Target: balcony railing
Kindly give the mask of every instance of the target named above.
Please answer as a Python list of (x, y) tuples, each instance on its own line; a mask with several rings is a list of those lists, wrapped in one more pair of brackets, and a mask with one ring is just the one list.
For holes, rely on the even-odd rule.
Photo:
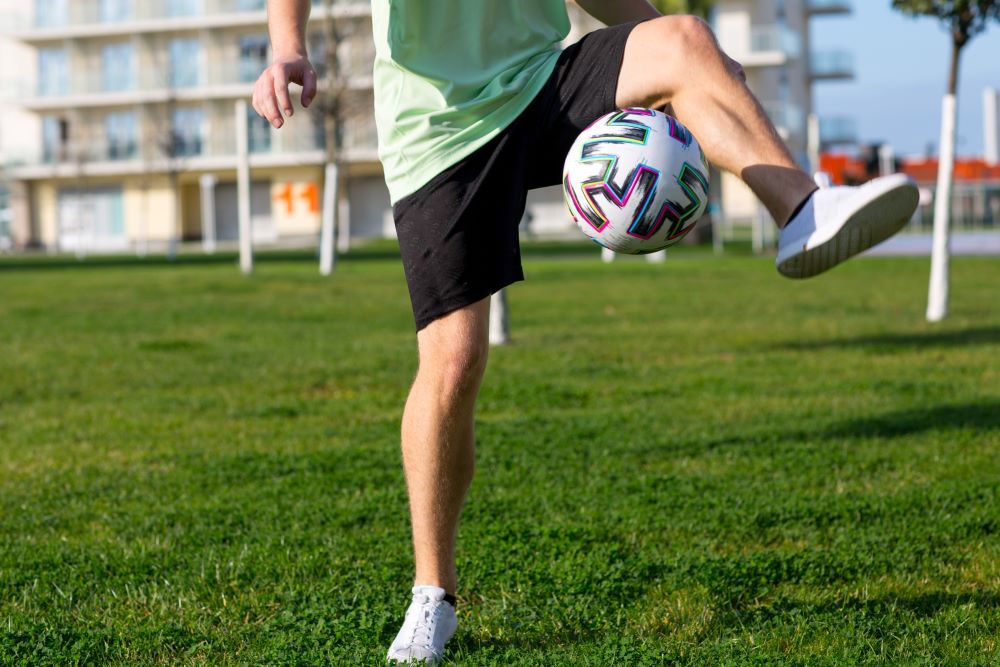
[(858, 129), (855, 119), (848, 117), (826, 117), (820, 119), (820, 138), (821, 144), (825, 147), (841, 144), (853, 144), (857, 143), (858, 135)]
[(782, 53), (790, 58), (797, 58), (801, 51), (801, 41), (798, 34), (783, 25), (771, 25), (769, 26), (755, 26), (751, 30), (750, 50), (755, 54), (774, 52)]
[[(117, 95), (133, 93), (176, 92), (210, 89), (222, 86), (249, 85), (255, 81), (266, 65), (252, 60), (212, 61), (203, 69), (191, 69), (192, 76), (183, 76), (187, 71), (176, 76), (171, 76), (167, 67), (145, 68), (140, 72), (122, 78), (108, 79), (108, 75), (101, 71), (74, 71), (66, 78), (65, 85), (52, 85), (52, 80), (39, 81), (34, 90), (25, 82), (5, 81), (0, 89), (0, 99), (19, 101), (33, 97), (50, 100), (73, 96), (92, 95)], [(343, 69), (349, 73), (347, 80), (348, 87), (355, 89), (371, 88), (371, 75), (374, 51), (364, 54), (354, 53)]]
[(776, 101), (765, 101), (761, 103), (767, 115), (776, 128), (793, 135), (802, 132), (805, 126), (805, 121), (803, 112), (801, 108), (795, 105)]
[(837, 50), (821, 51), (813, 52), (810, 57), (810, 74), (813, 79), (846, 79), (853, 78), (855, 71), (853, 54), (847, 51)]
[(840, 14), (848, 14), (852, 12), (852, 5), (850, 0), (807, 0), (807, 11), (813, 15)]
[[(4, 11), (0, 17), (0, 32), (32, 30), (55, 30), (71, 27), (98, 25), (114, 25), (137, 21), (145, 21), (262, 12), (266, 7), (266, 0), (137, 0), (112, 7), (100, 0), (66, 0), (65, 8), (57, 12), (33, 12), (22, 10)], [(368, 8), (368, 0), (333, 0), (332, 5), (336, 10), (363, 11)], [(325, 7), (324, 0), (314, 0), (314, 14)]]

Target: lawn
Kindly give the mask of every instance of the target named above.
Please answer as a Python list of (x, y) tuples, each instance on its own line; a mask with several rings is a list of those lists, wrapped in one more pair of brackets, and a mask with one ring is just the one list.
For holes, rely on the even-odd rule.
[[(914, 259), (863, 259), (805, 283), (782, 280), (768, 260), (680, 253), (662, 266), (629, 260), (605, 266), (590, 258), (528, 257), (526, 282), (509, 290), (514, 344), (493, 351), (478, 414), (477, 476), (466, 505), (459, 540), (459, 631), (450, 644), (449, 664), (464, 665), (994, 665), (1000, 658), (1000, 265), (996, 259), (954, 260), (952, 316), (940, 326), (923, 322), (928, 262)], [(261, 263), (253, 278), (241, 277), (232, 262), (73, 266), (0, 263), (0, 665), (380, 665), (408, 602), (413, 561), (398, 441), (399, 413), (416, 365), (412, 322), (398, 259), (349, 257), (331, 279), (320, 279), (314, 263), (288, 257)]]

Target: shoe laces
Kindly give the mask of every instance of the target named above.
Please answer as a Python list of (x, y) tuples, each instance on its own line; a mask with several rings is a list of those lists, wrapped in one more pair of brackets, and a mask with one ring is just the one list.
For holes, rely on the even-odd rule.
[(442, 603), (420, 594), (415, 594), (412, 600), (420, 606), (413, 612), (419, 615), (413, 624), (413, 630), (411, 638), (411, 645), (414, 644), (431, 647), (433, 630), (436, 626), (436, 620), (440, 613)]

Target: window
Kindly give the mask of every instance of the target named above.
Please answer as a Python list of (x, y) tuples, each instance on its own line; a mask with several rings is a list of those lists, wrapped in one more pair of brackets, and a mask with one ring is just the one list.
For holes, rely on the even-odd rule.
[(105, 45), (102, 51), (103, 79), (103, 91), (122, 91), (133, 90), (136, 86), (134, 60), (134, 47), (129, 41)]
[(268, 39), (266, 34), (241, 36), (239, 46), (239, 71), (240, 81), (244, 83), (253, 83), (268, 64)]
[(39, 27), (49, 27), (66, 25), (68, 21), (67, 0), (36, 0), (35, 5), (36, 12), (35, 17), (35, 24)]
[(265, 9), (266, 4), (266, 0), (237, 0), (237, 9), (240, 11), (256, 11)]
[(107, 143), (107, 159), (112, 160), (135, 158), (137, 151), (137, 120), (135, 112), (126, 111), (124, 112), (116, 112), (107, 114), (105, 118), (105, 131)]
[(125, 250), (128, 246), (128, 239), (125, 232), (122, 188), (119, 186), (86, 188), (59, 188), (57, 202), (59, 246), (62, 250)]
[(260, 116), (252, 109), (248, 108), (247, 112), (248, 116), (248, 148), (251, 153), (269, 152), (271, 149), (271, 125), (267, 119)]
[(60, 48), (46, 48), (38, 50), (39, 64), (38, 94), (42, 96), (67, 95), (69, 91), (68, 78), (68, 59), (66, 51)]
[(173, 17), (180, 16), (192, 16), (201, 13), (201, 0), (168, 0), (167, 7), (168, 15)]
[(68, 142), (68, 124), (64, 119), (52, 116), (47, 116), (42, 119), (42, 131), (43, 161), (47, 163), (62, 161), (66, 159), (66, 146)]
[(130, 0), (101, 0), (100, 7), (100, 13), (101, 21), (105, 23), (112, 23), (124, 21), (132, 18), (132, 8)]
[(169, 81), (171, 86), (177, 88), (194, 87), (201, 84), (202, 75), (200, 42), (196, 39), (185, 38), (172, 40), (169, 45), (170, 73)]
[(202, 151), (204, 113), (200, 107), (182, 107), (174, 110), (172, 118), (172, 135), (173, 139), (171, 153), (173, 157), (182, 157), (199, 155)]

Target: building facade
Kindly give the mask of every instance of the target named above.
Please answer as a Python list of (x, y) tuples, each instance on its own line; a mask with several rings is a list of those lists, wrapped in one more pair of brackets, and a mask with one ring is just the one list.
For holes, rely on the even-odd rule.
[[(11, 200), (9, 228), (15, 243), (63, 251), (156, 251), (181, 242), (205, 239), (205, 202), (214, 208), (215, 240), (222, 244), (236, 239), (237, 100), (249, 100), (256, 77), (270, 61), (264, 0), (36, 0), (32, 6), (0, 0), (5, 43), (4, 99), (19, 109), (0, 120), (0, 138)], [(295, 115), (279, 133), (251, 110), (246, 110), (252, 175), (251, 208), (254, 240), (264, 243), (294, 243), (315, 239), (320, 223), (319, 207), (326, 142), (321, 109), (304, 110), (297, 105)], [(325, 35), (333, 21), (341, 37), (337, 52), (344, 71), (340, 135), (342, 147), (344, 205), (357, 204), (349, 219), (380, 234), (388, 201), (381, 179), (372, 114), (371, 65), (374, 57), (368, 1), (336, 0), (313, 7), (309, 38), (316, 66), (323, 78)]]
[[(812, 22), (827, 16), (846, 15), (852, 12), (849, 0), (717, 0), (713, 11), (712, 24), (723, 49), (745, 67), (748, 85), (758, 98), (797, 162), (805, 169), (814, 169), (820, 144), (850, 143), (855, 140), (852, 123), (848, 119), (834, 118), (813, 120), (813, 84), (853, 78), (853, 59), (848, 51), (814, 51), (810, 39)], [(739, 224), (765, 216), (757, 199), (739, 179), (729, 173), (720, 177), (721, 216), (726, 223)]]

